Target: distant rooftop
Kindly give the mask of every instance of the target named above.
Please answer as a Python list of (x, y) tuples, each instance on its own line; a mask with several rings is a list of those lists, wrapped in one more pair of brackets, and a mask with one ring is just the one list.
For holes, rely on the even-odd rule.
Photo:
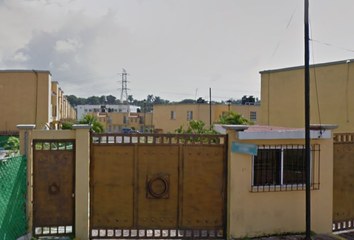
[[(338, 61), (330, 62), (315, 64), (310, 65), (310, 68), (317, 67), (328, 66), (333, 65), (344, 64), (350, 62), (354, 62), (354, 59), (346, 59), (348, 60), (344, 60)], [(293, 70), (303, 69), (305, 67), (302, 65), (300, 66), (296, 66), (292, 67), (284, 68), (269, 70), (264, 70), (259, 72), (260, 74), (276, 72), (286, 71)]]
[(37, 70), (21, 69), (9, 69), (7, 70), (0, 70), (0, 73), (4, 72), (7, 73), (14, 73), (18, 72), (23, 73), (29, 72), (27, 73), (31, 72), (34, 73), (32, 72), (43, 73), (47, 73), (51, 75), (52, 75), (50, 71), (46, 70)]

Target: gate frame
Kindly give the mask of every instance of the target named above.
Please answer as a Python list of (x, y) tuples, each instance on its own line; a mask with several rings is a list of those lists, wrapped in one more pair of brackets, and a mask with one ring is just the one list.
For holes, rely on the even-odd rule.
[(75, 204), (74, 202), (75, 207), (74, 216), (75, 216), (73, 233), (74, 231), (76, 238), (83, 239), (89, 239), (89, 219), (88, 214), (89, 200), (88, 202), (89, 194), (89, 151), (90, 135), (89, 130), (92, 125), (84, 124), (76, 124), (72, 126), (73, 130), (35, 130), (36, 124), (21, 124), (16, 126), (19, 130), (20, 150), (20, 154), (25, 154), (28, 160), (27, 163), (27, 222), (28, 220), (27, 232), (33, 236), (33, 188), (33, 154), (32, 143), (34, 139), (39, 140), (71, 140), (75, 139), (75, 173), (74, 171), (75, 179)]
[[(69, 234), (76, 234), (75, 233), (75, 206), (76, 206), (75, 202), (75, 198), (76, 186), (75, 187), (76, 178), (75, 174), (76, 168), (76, 160), (75, 155), (76, 157), (75, 150), (75, 139), (32, 139), (32, 147), (33, 157), (32, 161), (33, 169), (33, 175), (35, 172), (35, 156), (36, 158), (35, 151), (36, 143), (40, 143), (49, 142), (53, 143), (56, 142), (56, 143), (63, 142), (72, 142), (73, 144), (73, 150), (72, 148), (73, 154), (73, 170), (72, 181), (72, 185), (74, 192), (74, 199), (72, 213), (73, 213), (72, 220), (73, 221), (72, 228), (72, 233)], [(33, 236), (43, 237), (52, 236), (64, 236), (69, 235), (65, 233), (61, 234), (57, 233), (56, 235), (52, 234), (46, 234), (36, 235), (35, 232), (35, 228), (36, 226), (34, 224), (35, 220), (33, 215), (32, 237)], [(35, 197), (34, 190), (36, 187), (34, 183), (34, 178), (33, 181), (33, 188), (32, 186), (33, 195), (32, 208), (34, 205), (35, 201)], [(43, 151), (51, 151), (49, 150), (40, 150)], [(60, 150), (55, 150), (58, 151)]]
[[(171, 239), (175, 238), (182, 239), (228, 239), (229, 237), (229, 230), (230, 226), (228, 221), (229, 215), (228, 208), (229, 210), (229, 175), (228, 171), (229, 165), (229, 134), (152, 134), (151, 133), (137, 134), (107, 133), (103, 134), (90, 134), (90, 158), (92, 158), (93, 138), (99, 135), (103, 137), (99, 139), (99, 143), (101, 143), (101, 139), (105, 139), (106, 143), (102, 143), (108, 145), (107, 140), (108, 142), (109, 137), (114, 137), (114, 142), (110, 144), (113, 146), (117, 146), (116, 139), (117, 136), (125, 137), (129, 138), (129, 142), (127, 142), (123, 139), (119, 145), (138, 145), (142, 143), (133, 143), (132, 140), (135, 136), (138, 140), (142, 137), (148, 138), (152, 136), (153, 140), (150, 144), (146, 142), (141, 145), (148, 146), (156, 146), (156, 140), (160, 138), (169, 137), (169, 144), (171, 144), (171, 137), (177, 137), (176, 143), (173, 143), (173, 145), (197, 146), (199, 145), (214, 146), (210, 142), (211, 137), (218, 137), (223, 139), (224, 141), (222, 144), (218, 143), (219, 146), (223, 146), (223, 166), (222, 170), (223, 174), (222, 179), (223, 198), (222, 219), (223, 223), (222, 230), (222, 236), (218, 236), (216, 231), (214, 237), (209, 237), (203, 238), (202, 236), (196, 237), (193, 236), (194, 232), (190, 237), (185, 236), (183, 237), (179, 237), (178, 234), (174, 237), (163, 237), (161, 232), (161, 237), (155, 237), (154, 234), (151, 236), (145, 236), (141, 238), (139, 235), (139, 229), (135, 229), (138, 231), (138, 235), (135, 237), (130, 236), (126, 237), (123, 236), (123, 231), (121, 237), (112, 238), (113, 239)], [(196, 143), (194, 139), (198, 137), (202, 138), (204, 137), (209, 139), (209, 143)], [(185, 139), (188, 137), (192, 137), (193, 139), (191, 144), (179, 142), (183, 139)], [(91, 222), (90, 222), (89, 231), (90, 239), (96, 238), (91, 236)], [(92, 207), (91, 202), (92, 195), (90, 195), (90, 213), (92, 213)], [(170, 229), (167, 231), (174, 230), (188, 230), (193, 231), (193, 229), (179, 229)], [(91, 160), (90, 163), (90, 188), (92, 179), (91, 176)], [(107, 237), (98, 237), (99, 239), (110, 238), (106, 236)], [(93, 219), (90, 214), (90, 221)], [(158, 230), (153, 228), (151, 229)], [(122, 231), (125, 229), (121, 229)], [(160, 229), (161, 231), (164, 229)]]

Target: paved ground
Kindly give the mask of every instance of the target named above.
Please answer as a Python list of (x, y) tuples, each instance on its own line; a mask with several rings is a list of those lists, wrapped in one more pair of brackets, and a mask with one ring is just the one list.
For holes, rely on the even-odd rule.
[[(354, 240), (354, 231), (349, 231), (351, 232), (343, 232), (336, 234), (320, 234), (313, 236), (311, 236), (311, 239), (316, 240), (342, 240), (346, 239), (350, 240)], [(258, 238), (254, 238), (251, 240), (281, 240), (297, 240), (304, 239), (305, 237), (305, 235), (286, 235), (282, 236), (273, 236)]]

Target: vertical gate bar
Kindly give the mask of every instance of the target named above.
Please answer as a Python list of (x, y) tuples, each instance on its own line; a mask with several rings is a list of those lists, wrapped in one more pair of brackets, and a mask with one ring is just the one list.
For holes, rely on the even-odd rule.
[(228, 166), (229, 162), (228, 153), (228, 135), (225, 135), (224, 142), (224, 149), (223, 162), (224, 168), (223, 181), (223, 185), (224, 191), (223, 189), (224, 195), (224, 207), (222, 208), (223, 214), (223, 238), (226, 239), (227, 239), (228, 231), (228, 223), (227, 219), (228, 213), (227, 215), (228, 209), (227, 210), (228, 192)]
[[(93, 235), (92, 234), (92, 224), (91, 224), (93, 221), (93, 198), (94, 194), (92, 186), (93, 180), (93, 166), (94, 162), (93, 153), (94, 153), (93, 134), (94, 133), (90, 132), (90, 157), (89, 174), (90, 180), (89, 178), (90, 201), (89, 208), (90, 212), (89, 231), (89, 236)], [(65, 227), (64, 228), (65, 230)]]
[(183, 205), (183, 193), (182, 195), (183, 189), (183, 159), (184, 161), (183, 154), (183, 146), (184, 145), (180, 144), (178, 146), (178, 169), (178, 201), (177, 206), (178, 204), (177, 221), (177, 233), (178, 231), (182, 225)]
[(138, 217), (138, 149), (139, 144), (134, 144), (134, 164), (133, 177), (134, 175), (133, 182), (133, 226), (136, 230), (137, 229)]

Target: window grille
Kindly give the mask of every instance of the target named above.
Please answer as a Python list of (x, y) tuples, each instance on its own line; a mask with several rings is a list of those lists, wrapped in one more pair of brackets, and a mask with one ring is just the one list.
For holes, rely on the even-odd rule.
[(123, 122), (124, 124), (128, 124), (128, 117), (127, 116), (123, 116)]
[(193, 120), (193, 111), (187, 111), (187, 120)]
[(108, 132), (111, 133), (112, 131), (112, 125), (109, 125), (109, 127)]
[(176, 119), (176, 112), (175, 111), (171, 111), (171, 119), (174, 120)]
[(112, 123), (112, 117), (110, 116), (108, 116), (108, 120), (107, 123)]
[(251, 111), (250, 114), (250, 120), (252, 121), (256, 121), (257, 119), (257, 112)]
[(116, 134), (118, 128), (116, 127), (118, 126), (114, 125), (113, 130)]
[[(306, 174), (305, 147), (302, 145), (278, 145), (274, 146), (258, 146), (258, 155), (253, 157), (252, 172), (252, 183), (251, 192), (280, 191), (305, 190)], [(320, 145), (311, 145), (311, 189), (319, 189), (320, 157)]]
[(139, 120), (139, 124), (144, 124), (144, 116), (143, 118), (142, 116), (138, 118), (141, 120)]

